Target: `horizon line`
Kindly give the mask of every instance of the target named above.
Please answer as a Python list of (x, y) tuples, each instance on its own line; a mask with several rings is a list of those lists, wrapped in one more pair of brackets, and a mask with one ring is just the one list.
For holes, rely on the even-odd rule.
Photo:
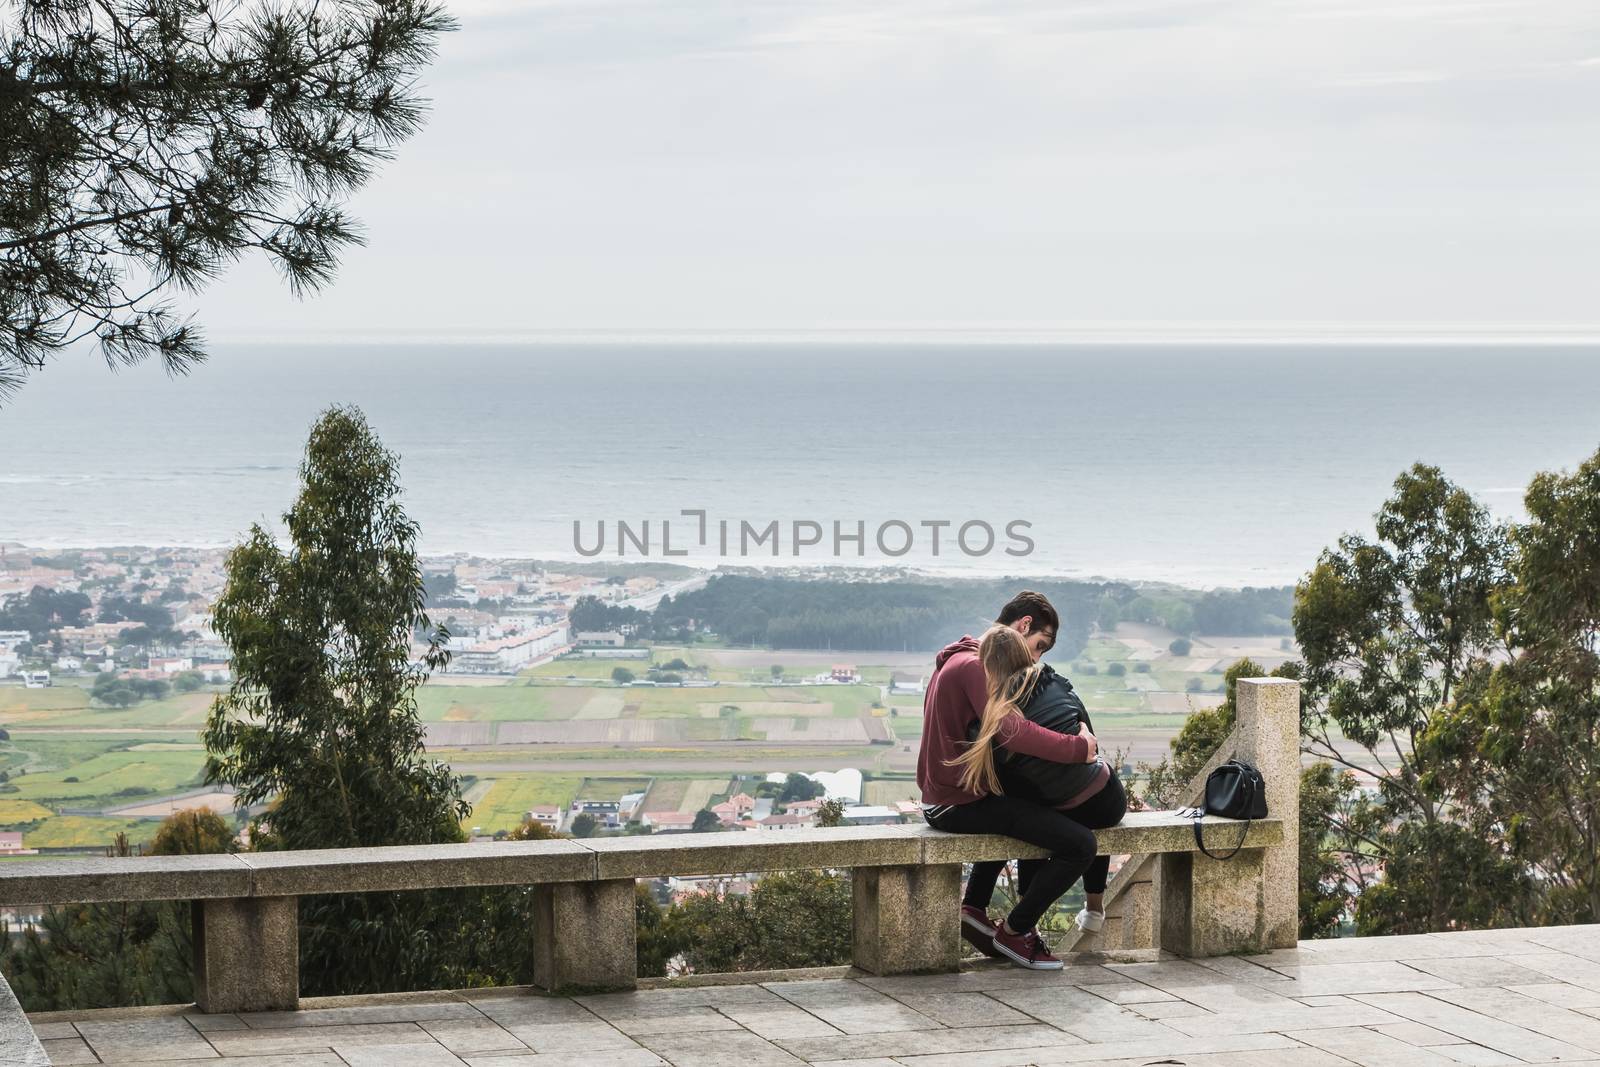
[(218, 343), (327, 344), (397, 343), (402, 344), (655, 344), (678, 343), (723, 344), (786, 343), (938, 344), (1181, 345), (1335, 345), (1402, 346), (1531, 345), (1554, 347), (1600, 346), (1600, 324), (1448, 326), (1444, 324), (1419, 324), (1415, 327), (1362, 325), (1346, 327), (1323, 323), (1221, 326), (1190, 324), (1157, 327), (1110, 323), (1104, 325), (989, 327), (946, 326), (926, 327), (756, 328), (679, 328), (461, 329), (435, 328), (424, 330), (351, 328), (292, 331), (213, 331), (209, 340)]

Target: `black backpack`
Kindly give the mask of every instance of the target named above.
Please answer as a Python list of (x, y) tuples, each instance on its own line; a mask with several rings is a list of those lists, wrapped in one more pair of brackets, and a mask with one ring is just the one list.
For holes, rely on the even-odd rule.
[[(1212, 771), (1206, 782), (1203, 811), (1196, 813), (1192, 826), (1197, 845), (1204, 854), (1215, 860), (1229, 860), (1240, 851), (1248, 835), (1250, 821), (1268, 816), (1264, 778), (1254, 766), (1235, 758)], [(1204, 844), (1201, 818), (1203, 814), (1245, 820), (1238, 845), (1224, 857), (1210, 852)]]

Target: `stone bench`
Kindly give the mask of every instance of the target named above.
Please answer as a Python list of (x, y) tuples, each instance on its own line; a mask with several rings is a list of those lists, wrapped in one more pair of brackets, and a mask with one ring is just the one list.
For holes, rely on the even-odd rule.
[[(293, 1009), (299, 1000), (297, 897), (319, 894), (525, 884), (535, 889), (536, 983), (551, 991), (626, 989), (636, 986), (634, 897), (637, 878), (737, 874), (804, 869), (852, 871), (854, 964), (873, 974), (955, 971), (960, 959), (958, 908), (963, 863), (1043, 856), (1044, 851), (998, 835), (953, 835), (917, 825), (746, 832), (114, 859), (52, 859), (0, 865), (0, 905), (186, 900), (193, 902), (196, 1004), (205, 1012)], [(1251, 823), (1242, 851), (1228, 863), (1198, 856), (1189, 823), (1168, 812), (1131, 812), (1121, 825), (1096, 833), (1104, 854), (1160, 854), (1159, 944), (1187, 956), (1277, 947), (1295, 937), (1297, 814), (1266, 760), (1256, 759), (1268, 776), (1272, 818)], [(1297, 768), (1298, 694), (1294, 683), (1240, 681), (1240, 731), (1269, 716), (1280, 751), (1274, 763)], [(1208, 846), (1229, 850), (1239, 841), (1239, 822), (1209, 818)], [(1278, 871), (1287, 871), (1286, 896), (1271, 885)]]
[[(956, 923), (963, 863), (1043, 856), (1045, 851), (999, 835), (950, 835), (922, 825), (874, 827), (352, 849), (113, 859), (51, 859), (0, 866), (0, 905), (186, 900), (194, 902), (196, 1002), (205, 1011), (267, 1010), (294, 1006), (298, 988), (297, 897), (314, 894), (504, 885), (534, 885), (540, 926), (564, 932), (560, 938), (540, 938), (539, 983), (551, 989), (628, 988), (634, 984), (634, 884), (639, 877), (725, 875), (800, 869), (848, 869), (854, 871), (854, 953), (856, 966), (878, 975), (956, 969), (961, 951)], [(1119, 826), (1097, 833), (1107, 853), (1188, 853), (1196, 849), (1188, 822), (1162, 812), (1134, 812)], [(1274, 818), (1251, 824), (1242, 856), (1282, 842), (1283, 824)], [(1211, 839), (1231, 847), (1238, 839), (1238, 822), (1208, 817)], [(1208, 910), (1215, 903), (1202, 893), (1186, 906)]]

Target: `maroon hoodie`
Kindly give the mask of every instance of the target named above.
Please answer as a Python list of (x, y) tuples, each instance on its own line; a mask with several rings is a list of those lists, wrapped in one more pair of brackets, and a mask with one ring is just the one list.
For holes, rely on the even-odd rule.
[[(985, 673), (977, 654), (980, 642), (968, 634), (937, 653), (934, 672), (926, 688), (924, 703), (924, 724), (916, 777), (924, 804), (964, 804), (981, 798), (981, 794), (968, 793), (960, 785), (960, 770), (947, 764), (966, 750), (969, 726), (981, 716), (987, 697)], [(1087, 763), (1088, 741), (1082, 736), (1057, 733), (1017, 715), (1007, 717), (995, 740), (1007, 749), (1062, 763)]]

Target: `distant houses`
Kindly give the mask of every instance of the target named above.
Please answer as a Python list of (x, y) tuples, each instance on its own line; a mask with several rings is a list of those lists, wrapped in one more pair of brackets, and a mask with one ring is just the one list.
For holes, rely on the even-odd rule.
[(621, 806), (619, 802), (580, 799), (573, 801), (570, 807), (568, 824), (579, 815), (588, 815), (606, 829), (619, 829), (623, 821), (620, 814)]
[(479, 641), (461, 649), (453, 651), (450, 670), (458, 673), (511, 674), (542, 656), (553, 654), (566, 646), (568, 642), (567, 626), (543, 626), (528, 632)]

